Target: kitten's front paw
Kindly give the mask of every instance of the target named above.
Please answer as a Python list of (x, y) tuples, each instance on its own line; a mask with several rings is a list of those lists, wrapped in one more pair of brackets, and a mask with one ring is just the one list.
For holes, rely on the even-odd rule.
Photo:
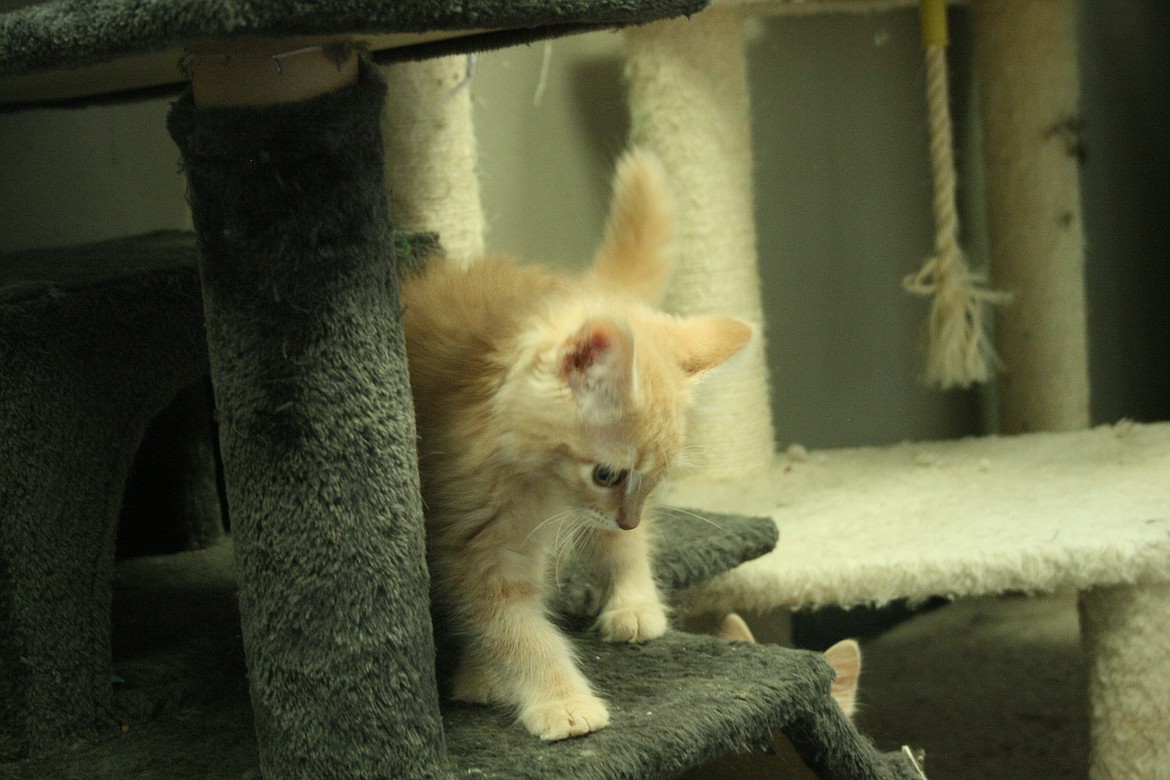
[(603, 639), (612, 642), (642, 642), (662, 636), (669, 627), (665, 608), (658, 602), (644, 602), (605, 610), (598, 619), (598, 628)]
[(590, 733), (606, 727), (609, 722), (608, 712), (602, 700), (590, 695), (584, 695), (549, 703), (530, 706), (521, 715), (521, 721), (529, 732), (547, 741), (554, 741)]

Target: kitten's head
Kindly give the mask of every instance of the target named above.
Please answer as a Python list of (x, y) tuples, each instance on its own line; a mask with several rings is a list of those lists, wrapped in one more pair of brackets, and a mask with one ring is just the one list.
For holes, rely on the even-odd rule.
[(577, 292), (548, 310), (524, 336), (522, 350), (497, 398), (512, 422), (513, 450), (539, 454), (539, 461), (530, 464), (569, 505), (565, 508), (597, 527), (631, 529), (639, 524), (646, 499), (681, 456), (686, 442), (687, 420), (695, 382), (739, 352), (753, 336), (751, 325), (729, 316), (673, 317), (653, 309), (669, 280), (673, 217), (662, 173), (656, 161), (645, 153), (631, 152), (618, 165), (609, 222), (594, 263)]

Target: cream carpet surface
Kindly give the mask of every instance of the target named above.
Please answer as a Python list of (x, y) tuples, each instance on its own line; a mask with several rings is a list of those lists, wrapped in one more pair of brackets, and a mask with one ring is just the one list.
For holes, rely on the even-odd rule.
[(667, 499), (673, 504), (772, 516), (779, 530), (779, 544), (771, 553), (700, 586), (692, 595), (697, 610), (715, 612), (883, 604), (899, 599), (924, 600), (934, 596), (960, 597), (1017, 591), (1036, 592), (1140, 582), (1165, 582), (1170, 576), (1170, 423), (1143, 425), (1125, 422), (1079, 432), (981, 438), (808, 453), (797, 446), (778, 456), (768, 472), (737, 480), (684, 482), (669, 489)]

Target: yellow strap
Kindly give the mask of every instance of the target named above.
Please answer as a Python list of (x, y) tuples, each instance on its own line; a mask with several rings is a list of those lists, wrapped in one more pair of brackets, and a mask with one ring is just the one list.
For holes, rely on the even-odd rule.
[(920, 0), (922, 35), (923, 45), (927, 47), (935, 46), (946, 47), (949, 42), (948, 36), (945, 0)]

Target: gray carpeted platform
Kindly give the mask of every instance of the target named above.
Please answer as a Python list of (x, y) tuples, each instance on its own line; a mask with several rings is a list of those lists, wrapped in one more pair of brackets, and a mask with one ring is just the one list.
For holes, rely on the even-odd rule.
[[(795, 734), (803, 751), (829, 778), (915, 777), (896, 755), (878, 759), (867, 743), (830, 708), (823, 712), (815, 702), (826, 701), (830, 672), (818, 654), (734, 643), (676, 632), (644, 646), (610, 645), (578, 633), (577, 642), (586, 672), (611, 703), (614, 717), (610, 728), (584, 738), (552, 744), (539, 743), (501, 711), (454, 703), (444, 704), (443, 722), (454, 775), (493, 778), (589, 778), (668, 777), (712, 754), (712, 746), (750, 750), (771, 743), (770, 732), (783, 728)], [(231, 543), (227, 542), (202, 551), (128, 560), (118, 564), (114, 596), (114, 685), (118, 726), (99, 739), (34, 759), (0, 764), (0, 778), (15, 780), (87, 780), (258, 777), (258, 762), (239, 624)], [(833, 750), (819, 750), (807, 741), (811, 723), (838, 729)], [(793, 704), (780, 715), (771, 703), (777, 701)], [(693, 529), (679, 527), (680, 536), (691, 537)], [(853, 745), (852, 764), (841, 760)], [(875, 773), (869, 761), (885, 768)]]
[(67, 100), (85, 103), (109, 98), (124, 99), (178, 91), (184, 80), (176, 64), (186, 45), (213, 39), (335, 34), (361, 38), (375, 48), (377, 61), (388, 62), (486, 50), (584, 31), (620, 27), (698, 12), (709, 0), (466, 0), (460, 3), (387, 0), (331, 0), (327, 2), (229, 2), (225, 0), (173, 0), (145, 3), (135, 0), (46, 0), (0, 15), (0, 104), (18, 105)]
[[(65, 621), (58, 631), (44, 621), (46, 596), (28, 601), (29, 587), (56, 592), (63, 584), (57, 576), (34, 576), (27, 565), (41, 559), (10, 556), (13, 549), (31, 549), (25, 536), (36, 525), (4, 524), (7, 572), (21, 572), (22, 588), (3, 590), (7, 628), (35, 630), (53, 642), (70, 635), (72, 644), (50, 647), (30, 665), (29, 644), (5, 649), (6, 739), (18, 741), (19, 722), (61, 730), (73, 716), (93, 719), (94, 740), (65, 743), (34, 758), (0, 763), (0, 778), (240, 777), (258, 773), (258, 756), (243, 653), (232, 548), (226, 543), (198, 552), (125, 561), (119, 564), (112, 619), (113, 677), (108, 666), (101, 595), (79, 591), (82, 602), (56, 603), (51, 611)], [(786, 730), (825, 777), (900, 777), (907, 769), (898, 756), (880, 757), (832, 707), (825, 709), (830, 671), (816, 654), (729, 644), (710, 638), (676, 633), (644, 647), (614, 646), (578, 630), (583, 666), (612, 704), (614, 727), (586, 739), (544, 746), (495, 710), (452, 704), (443, 706), (443, 727), (452, 770), (487, 777), (665, 777), (725, 751), (769, 744), (775, 731)], [(87, 357), (105, 375), (155, 388), (158, 399), (144, 405), (138, 396), (85, 379), (75, 385), (55, 385), (66, 406), (55, 414), (67, 420), (73, 393), (99, 388), (91, 416), (119, 428), (118, 415), (106, 416), (112, 400), (125, 396), (139, 419), (115, 451), (107, 449), (108, 428), (98, 426), (92, 443), (66, 447), (84, 463), (102, 451), (116, 474), (100, 477), (98, 485), (120, 484), (149, 415), (191, 378), (183, 372), (169, 384), (157, 384), (158, 372), (174, 371), (157, 356), (128, 374), (145, 341), (140, 330), (125, 330), (126, 318), (153, 333), (156, 349), (193, 376), (204, 370), (194, 236), (163, 233), (78, 247), (4, 257), (1, 316), (10, 349), (19, 333), (28, 352), (24, 362), (8, 362), (10, 381), (53, 380), (46, 368), (86, 365), (75, 352), (60, 353), (61, 361), (37, 362), (38, 338), (75, 343), (80, 354), (104, 344), (119, 345), (120, 352), (97, 351)], [(768, 551), (776, 542), (776, 526), (769, 520), (707, 513), (705, 517), (663, 509), (659, 573), (664, 589), (680, 590)], [(63, 527), (94, 535), (60, 551), (75, 555), (107, 546), (117, 496), (93, 488), (104, 509), (89, 520), (65, 513)], [(38, 675), (52, 675), (78, 660), (96, 695), (61, 701), (37, 698)], [(570, 565), (558, 605), (582, 627), (599, 606), (598, 586), (577, 576)], [(401, 266), (410, 268), (435, 249), (430, 236), (394, 238)], [(14, 510), (13, 497), (28, 494), (8, 480), (1, 485), (6, 513)], [(12, 416), (20, 384), (9, 384), (2, 409)], [(44, 483), (47, 490), (70, 481), (62, 474)], [(34, 635), (9, 631), (6, 640), (35, 640)], [(67, 466), (55, 448), (44, 457)], [(104, 564), (83, 576), (106, 577)], [(52, 574), (60, 566), (43, 564), (39, 571)], [(77, 314), (86, 316), (84, 329), (75, 327)], [(174, 342), (174, 332), (192, 334)], [(61, 739), (51, 730), (42, 739)], [(161, 526), (175, 519), (155, 517)]]

